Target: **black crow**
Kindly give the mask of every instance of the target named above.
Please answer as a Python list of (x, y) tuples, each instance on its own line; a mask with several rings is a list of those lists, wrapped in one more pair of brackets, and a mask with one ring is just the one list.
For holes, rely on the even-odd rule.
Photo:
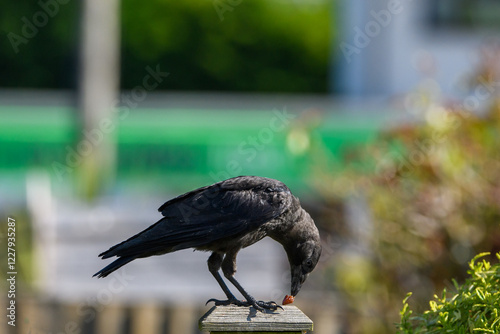
[[(216, 183), (184, 194), (164, 203), (159, 210), (164, 217), (143, 231), (99, 254), (104, 259), (117, 256), (116, 260), (98, 272), (94, 276), (105, 277), (122, 266), (135, 259), (168, 253), (187, 248), (212, 252), (208, 260), (208, 268), (228, 298), (227, 300), (209, 299), (217, 305), (228, 305), (251, 306), (260, 311), (264, 309), (276, 310), (279, 306), (274, 302), (257, 301), (245, 291), (235, 278), (237, 253), (243, 248), (253, 244), (267, 236), (282, 244), (287, 254), (291, 269), (291, 295), (296, 296), (308, 275), (315, 267), (319, 259), (321, 251), (320, 239), (318, 230), (309, 214), (302, 208), (299, 201), (284, 183), (273, 179), (253, 176), (240, 176)], [(220, 268), (224, 275), (240, 292), (247, 300), (241, 302), (232, 294), (219, 273)]]

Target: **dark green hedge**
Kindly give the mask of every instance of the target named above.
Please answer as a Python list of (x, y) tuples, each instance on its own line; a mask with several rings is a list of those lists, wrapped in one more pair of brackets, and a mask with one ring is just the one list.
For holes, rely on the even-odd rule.
[[(158, 89), (179, 90), (279, 91), (284, 92), (327, 92), (328, 64), (330, 60), (330, 45), (334, 29), (329, 25), (333, 10), (328, 2), (322, 0), (305, 2), (257, 0), (190, 0), (180, 1), (152, 0), (145, 2), (134, 0), (124, 0), (121, 5), (122, 15), (122, 45), (121, 76), (122, 88), (129, 89), (141, 84), (145, 73), (145, 67), (160, 64), (161, 69), (172, 73)], [(0, 0), (3, 9), (0, 14), (0, 87), (67, 88), (76, 88), (79, 30), (78, 21), (81, 10), (81, 2), (72, 0), (42, 0), (34, 2), (21, 2), (10, 0)]]

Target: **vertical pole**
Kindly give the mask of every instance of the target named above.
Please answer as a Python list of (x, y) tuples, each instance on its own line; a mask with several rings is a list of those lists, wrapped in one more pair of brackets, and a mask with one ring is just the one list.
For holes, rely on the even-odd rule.
[(113, 109), (116, 105), (119, 88), (119, 46), (120, 42), (119, 13), (119, 0), (84, 0), (83, 4), (81, 53), (80, 58), (79, 106), (81, 117), (81, 128), (80, 137), (76, 149), (82, 161), (78, 175), (78, 186), (81, 194), (88, 198), (92, 198), (112, 183), (114, 178), (116, 154), (115, 135), (115, 126)]

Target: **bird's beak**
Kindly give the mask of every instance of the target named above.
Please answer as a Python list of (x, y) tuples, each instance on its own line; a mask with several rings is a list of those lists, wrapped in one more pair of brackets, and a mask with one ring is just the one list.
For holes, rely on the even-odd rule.
[(308, 276), (308, 274), (303, 274), (300, 266), (296, 266), (291, 268), (291, 295), (295, 297), (298, 293), (300, 290), (303, 283), (304, 283)]

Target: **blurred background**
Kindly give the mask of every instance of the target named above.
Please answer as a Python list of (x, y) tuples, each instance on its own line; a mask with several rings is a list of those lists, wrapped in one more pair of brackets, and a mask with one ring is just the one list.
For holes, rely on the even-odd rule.
[[(207, 299), (224, 297), (206, 268), (207, 253), (186, 251), (135, 261), (104, 280), (90, 277), (107, 263), (96, 258), (99, 253), (159, 220), (158, 206), (181, 193), (234, 176), (255, 175), (276, 178), (286, 183), (314, 218), (322, 234), (323, 256), (295, 302), (315, 323), (315, 333), (394, 333), (403, 299), (410, 290), (412, 309), (425, 309), (432, 294), (466, 276), (467, 262), (480, 251), (500, 251), (500, 35), (500, 7), (495, 0), (374, 1), (346, 0), (221, 0), (151, 1), (43, 0), (36, 2), (0, 1), (0, 180), (1, 310), (9, 306), (8, 222), (15, 219), (16, 327), (8, 325), (6, 315), (0, 318), (0, 333), (198, 333), (197, 320), (211, 307), (203, 305)], [(281, 246), (267, 239), (240, 252), (237, 278), (258, 299), (281, 301), (289, 291), (289, 267)]]

